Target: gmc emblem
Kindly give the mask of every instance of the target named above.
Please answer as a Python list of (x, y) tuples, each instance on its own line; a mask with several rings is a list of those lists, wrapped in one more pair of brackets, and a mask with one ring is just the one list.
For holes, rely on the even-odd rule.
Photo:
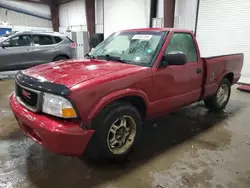
[(26, 98), (31, 99), (31, 94), (23, 89), (22, 88), (22, 92), (21, 90), (23, 96)]

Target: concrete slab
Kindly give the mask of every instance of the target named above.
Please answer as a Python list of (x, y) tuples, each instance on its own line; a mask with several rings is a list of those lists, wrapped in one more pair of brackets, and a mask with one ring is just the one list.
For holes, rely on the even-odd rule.
[(163, 118), (159, 119), (152, 123), (148, 122), (144, 126), (142, 137), (138, 146), (128, 162), (123, 164), (89, 165), (82, 161), (76, 158), (61, 156), (51, 153), (24, 136), (18, 127), (9, 107), (8, 98), (14, 87), (12, 80), (0, 81), (0, 187), (10, 188), (15, 187), (38, 188), (58, 187), (63, 188), (69, 187), (76, 188), (80, 187), (121, 188), (132, 187), (130, 188), (172, 187), (176, 188), (183, 187), (196, 187), (207, 188), (211, 187), (222, 188), (235, 187), (246, 188), (250, 187), (250, 128), (249, 124), (250, 120), (250, 105), (249, 94), (237, 91), (235, 86), (232, 91), (232, 96), (229, 105), (222, 114), (215, 114), (210, 112), (200, 103), (184, 108)]

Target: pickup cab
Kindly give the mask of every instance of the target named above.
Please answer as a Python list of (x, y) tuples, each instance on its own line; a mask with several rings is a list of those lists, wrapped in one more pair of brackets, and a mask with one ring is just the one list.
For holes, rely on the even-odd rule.
[(63, 60), (37, 66), (17, 73), (15, 80), (15, 91), (10, 97), (10, 105), (20, 127), (26, 135), (49, 150), (59, 154), (74, 156), (80, 156), (84, 153), (88, 156), (98, 159), (111, 159), (118, 160), (126, 158), (131, 152), (137, 141), (143, 128), (143, 121), (161, 116), (197, 101), (204, 101), (205, 106), (214, 111), (220, 111), (224, 109), (230, 99), (231, 86), (240, 79), (243, 62), (243, 54), (234, 54), (201, 58), (198, 45), (192, 31), (182, 29), (160, 28), (146, 28), (120, 31), (113, 34), (106, 39), (82, 59), (72, 60)]

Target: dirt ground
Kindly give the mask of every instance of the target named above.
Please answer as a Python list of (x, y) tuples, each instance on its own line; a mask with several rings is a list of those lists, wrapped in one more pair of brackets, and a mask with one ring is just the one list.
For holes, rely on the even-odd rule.
[(0, 81), (0, 187), (7, 188), (17, 187), (38, 188), (48, 188), (52, 187), (59, 188), (84, 188), (96, 187), (111, 188), (149, 188), (153, 187), (164, 188), (195, 187), (208, 188), (212, 187), (219, 188), (250, 188), (250, 94), (237, 91), (235, 86), (232, 90), (232, 96), (229, 104), (224, 112), (220, 114), (215, 114), (207, 111), (203, 104), (199, 103), (189, 106), (156, 121), (145, 123), (142, 137), (138, 146), (129, 160), (123, 164), (118, 165), (113, 164), (89, 165), (85, 162), (76, 158), (61, 156), (52, 153), (41, 147), (25, 136), (20, 130), (15, 120), (9, 107), (8, 98), (14, 87), (13, 80)]

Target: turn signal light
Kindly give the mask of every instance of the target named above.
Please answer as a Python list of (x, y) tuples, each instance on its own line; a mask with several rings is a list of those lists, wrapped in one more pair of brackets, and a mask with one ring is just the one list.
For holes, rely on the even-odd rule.
[(62, 117), (67, 118), (77, 117), (77, 115), (74, 109), (72, 108), (63, 108), (62, 111)]

